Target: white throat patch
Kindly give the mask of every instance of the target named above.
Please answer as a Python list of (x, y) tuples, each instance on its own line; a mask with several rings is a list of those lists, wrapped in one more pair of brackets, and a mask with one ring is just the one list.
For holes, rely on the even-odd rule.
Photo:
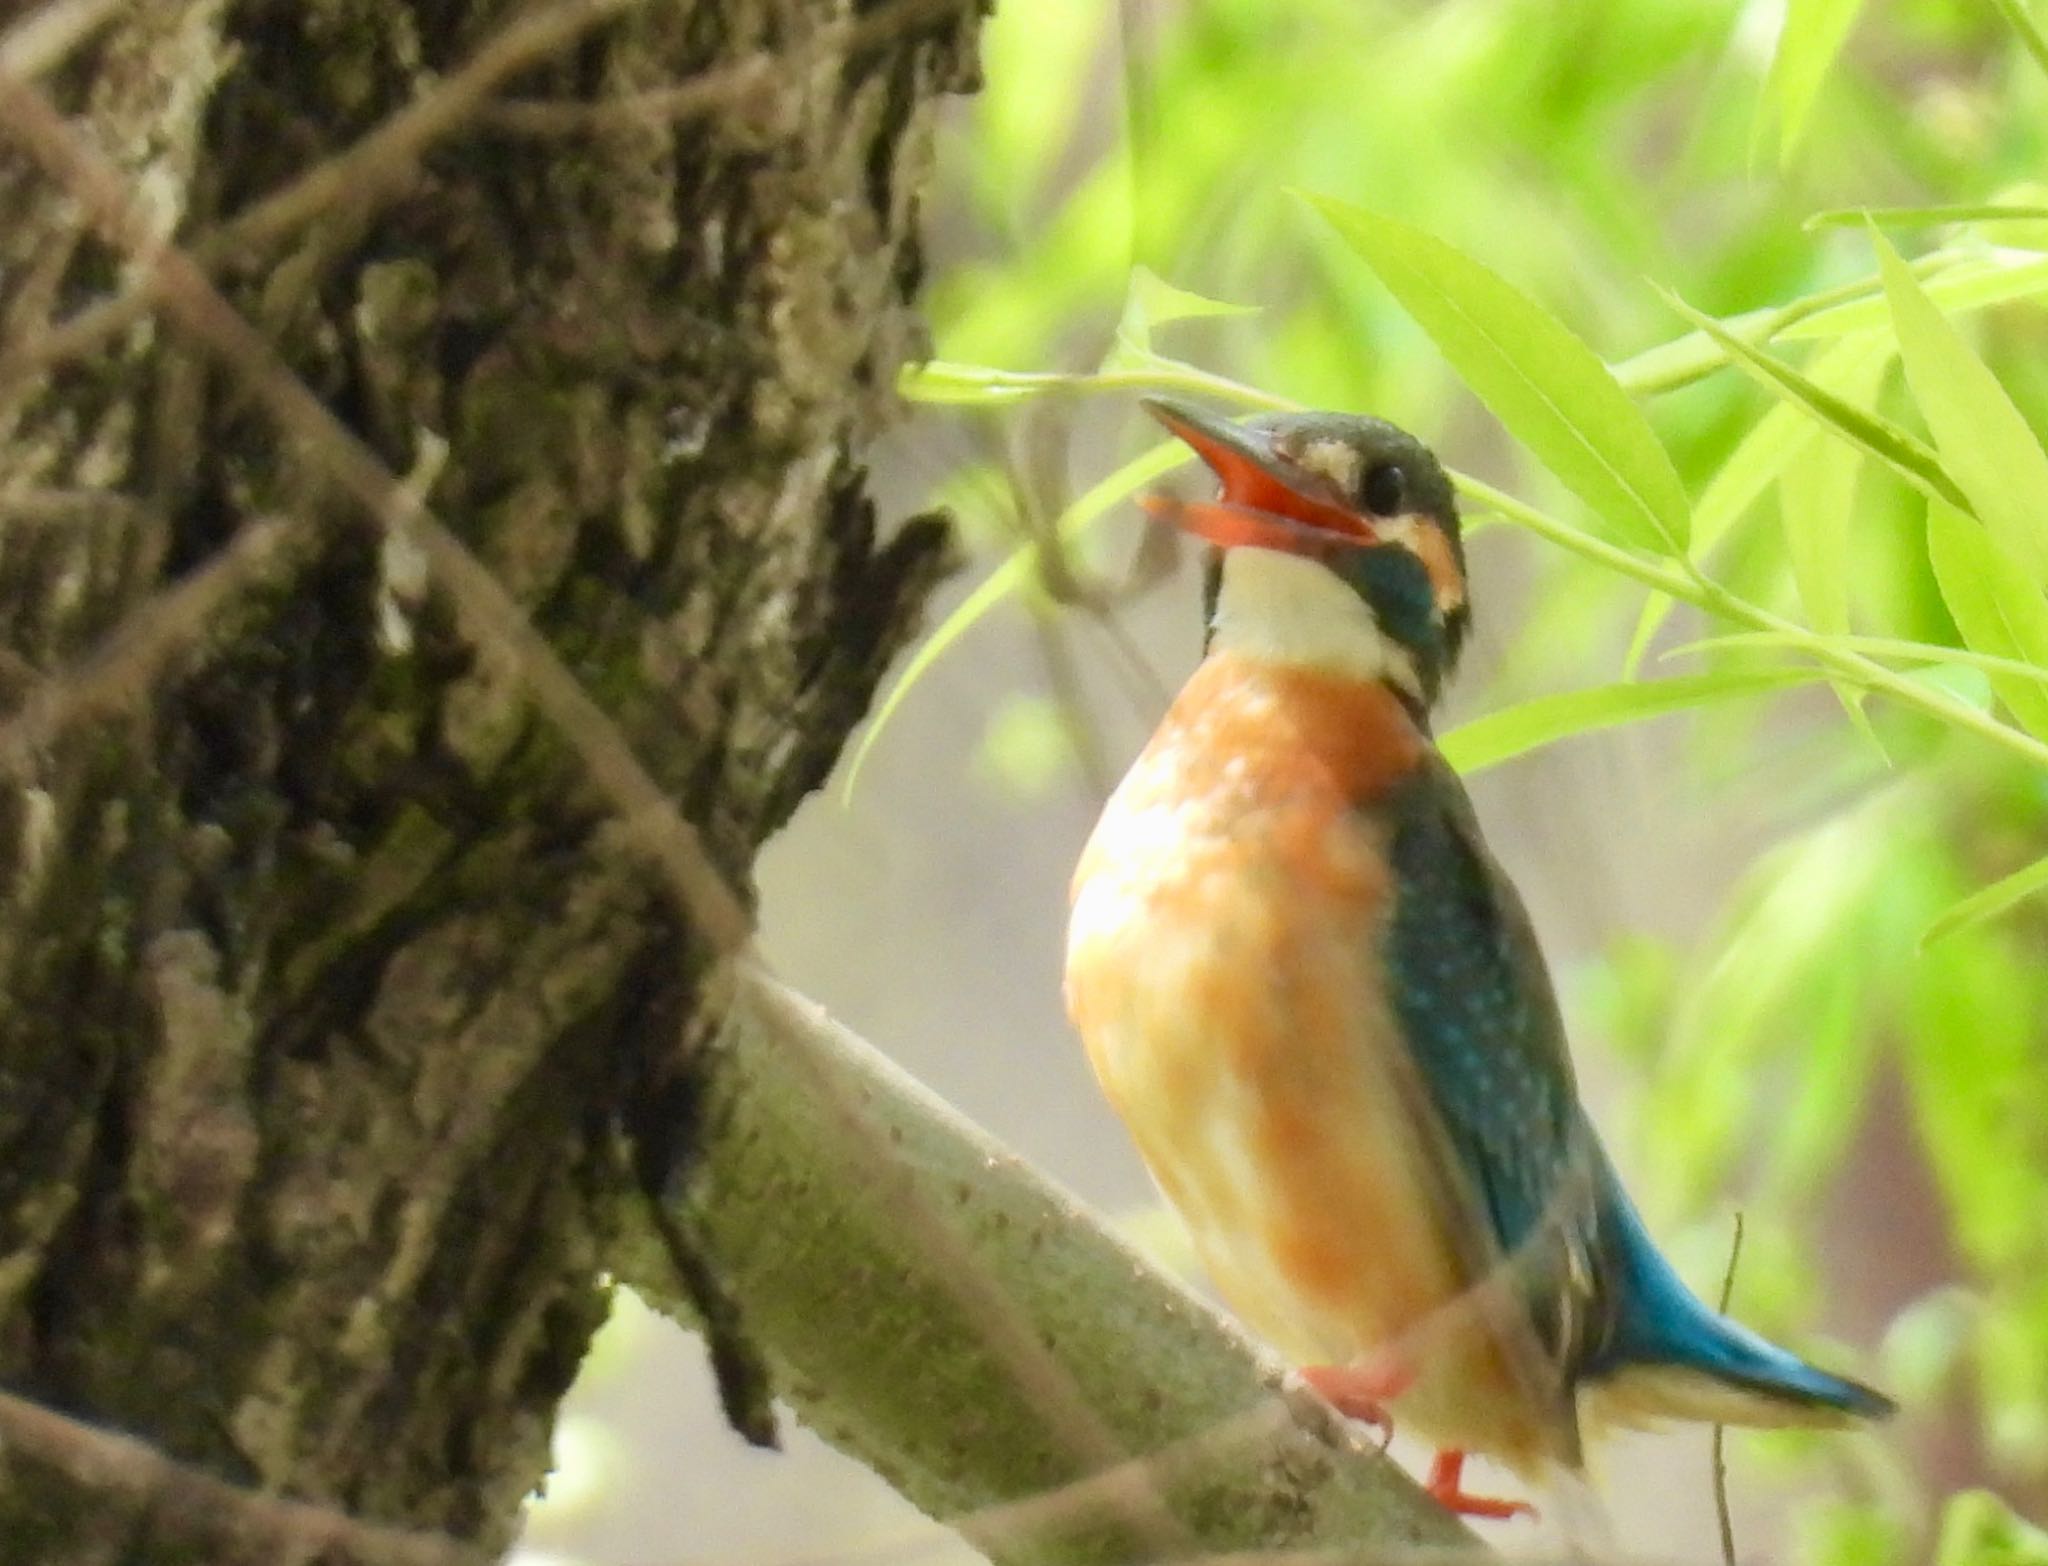
[(1241, 546), (1225, 552), (1222, 579), (1212, 622), (1212, 647), (1261, 661), (1305, 667), (1353, 678), (1386, 680), (1419, 697), (1420, 684), (1411, 656), (1383, 632), (1364, 599), (1320, 562), (1272, 550)]

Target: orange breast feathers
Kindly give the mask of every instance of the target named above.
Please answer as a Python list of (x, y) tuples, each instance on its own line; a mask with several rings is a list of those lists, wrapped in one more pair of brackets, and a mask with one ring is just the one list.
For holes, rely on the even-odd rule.
[(1404, 1059), (1372, 956), (1392, 887), (1370, 806), (1415, 770), (1427, 743), (1393, 693), (1373, 683), (1212, 655), (1195, 675), (1107, 807), (1076, 873), (1067, 965), (1067, 1005), (1106, 1093), (1129, 1127), (1161, 1188), (1183, 1216), (1217, 1285), (1253, 1327), (1301, 1362), (1341, 1363), (1409, 1331), (1460, 1289), (1416, 1138), (1412, 1064)]

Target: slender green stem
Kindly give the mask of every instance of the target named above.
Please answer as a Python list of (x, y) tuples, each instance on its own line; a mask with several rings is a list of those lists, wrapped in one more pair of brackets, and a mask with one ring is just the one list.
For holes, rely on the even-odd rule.
[(1458, 489), (1532, 532), (1606, 568), (1690, 604), (1718, 618), (1778, 634), (1791, 647), (1849, 683), (1866, 688), (2008, 750), (2037, 767), (2048, 770), (2048, 744), (1880, 663), (1728, 591), (1688, 560), (1682, 564), (1648, 559), (1585, 533), (1469, 475), (1452, 474)]
[[(1703, 331), (1691, 332), (1609, 366), (1617, 381), (1632, 395), (1652, 395), (1684, 387), (1727, 364), (1730, 356)], [(1882, 280), (1873, 275), (1819, 291), (1782, 306), (1761, 308), (1719, 320), (1731, 334), (1753, 343), (1764, 344), (1804, 320), (1835, 308), (1880, 295)], [(1931, 252), (1909, 264), (1916, 277), (1927, 277), (1969, 257), (1970, 252), (1952, 248)]]
[(1993, 0), (1993, 4), (2003, 15), (2037, 63), (2044, 71), (2048, 71), (2048, 39), (2021, 0)]
[[(1203, 370), (1180, 361), (1161, 358), (1154, 364), (1083, 372), (1012, 371), (972, 366), (973, 385), (991, 396), (967, 400), (927, 390), (921, 384), (934, 366), (907, 366), (898, 386), (907, 400), (945, 403), (966, 400), (1006, 402), (1036, 395), (1089, 394), (1121, 390), (1168, 391), (1215, 395), (1268, 411), (1298, 410), (1298, 404), (1233, 379)], [(999, 396), (1003, 392), (1015, 393), (1014, 399)]]
[[(2014, 727), (1726, 590), (1688, 556), (1661, 562), (1581, 531), (1470, 475), (1453, 471), (1450, 476), (1461, 493), (1531, 532), (1605, 568), (1729, 622), (1780, 635), (1790, 649), (1808, 657), (1845, 682), (1868, 689), (1999, 746), (2048, 771), (2048, 744)], [(1146, 366), (1076, 375), (985, 371), (987, 385), (1076, 392), (1136, 389), (1206, 393), (1267, 410), (1291, 410), (1299, 405), (1229, 378), (1163, 357)], [(1870, 283), (1856, 283), (1777, 312), (1765, 329), (1765, 337), (1816, 309), (1868, 291)], [(1686, 339), (1665, 346), (1668, 350), (1685, 347)]]

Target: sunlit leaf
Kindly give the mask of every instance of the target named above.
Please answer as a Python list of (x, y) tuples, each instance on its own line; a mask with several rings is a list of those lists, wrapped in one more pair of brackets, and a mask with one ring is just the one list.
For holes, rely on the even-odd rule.
[(1814, 1185), (1842, 1154), (1859, 1120), (1880, 1035), (1869, 1020), (1876, 989), (1857, 953), (1838, 948), (1808, 969), (1798, 1051), (1786, 1063), (1794, 1077), (1785, 1092), (1776, 1094), (1761, 1188), (1773, 1202), (1790, 1203)]
[[(1821, 290), (1778, 307), (1751, 311), (1721, 320), (1724, 327), (1747, 342), (1827, 340), (1866, 330), (1882, 330), (1889, 338), (1891, 325), (1880, 278), (1875, 275)], [(1935, 300), (1951, 315), (2032, 298), (2048, 290), (2048, 257), (2015, 261), (1950, 250), (1922, 257), (1909, 265)], [(1632, 394), (1647, 395), (1681, 388), (1727, 365), (1728, 355), (1714, 338), (1695, 330), (1618, 362), (1611, 367), (1618, 382)]]
[[(1863, 454), (1857, 446), (1844, 441), (1814, 441), (1793, 456), (1785, 468), (1779, 483), (1779, 508), (1789, 564), (1809, 626), (1825, 635), (1842, 633), (1848, 628), (1851, 543)], [(1884, 365), (1879, 361), (1860, 366), (1853, 377), (1838, 376), (1828, 382), (1815, 375), (1813, 383), (1839, 394), (1849, 406), (1867, 407), (1874, 399)], [(1837, 684), (1837, 694), (1853, 724), (1874, 741), (1861, 707), (1862, 693)]]
[[(1930, 502), (1928, 513), (1929, 556), (1939, 589), (1965, 643), (1974, 651), (2048, 668), (2048, 601), (2010, 554), (1977, 523), (1941, 502)], [(2048, 691), (2036, 682), (1996, 672), (1990, 677), (1995, 691), (2017, 720), (2038, 737), (2048, 738)]]
[(1943, 1285), (1916, 1300), (1893, 1318), (1879, 1347), (1878, 1357), (1886, 1386), (1905, 1404), (1934, 1402), (1951, 1381), (1961, 1363), (1978, 1315), (1978, 1303), (1966, 1288), (1958, 1285)]
[(1980, 223), (2048, 219), (2048, 207), (1989, 203), (1947, 205), (1824, 209), (1809, 216), (1803, 225), (1809, 230), (1826, 227), (1861, 226), (1873, 225), (1890, 228), (1920, 228), (1967, 222)]
[[(1924, 947), (1903, 971), (1908, 1001), (1899, 1013), (1906, 1047), (1901, 1053), (1916, 1130), (1943, 1195), (1957, 1247), (1970, 1266), (1988, 1271), (2029, 1263), (2038, 1266), (2041, 1250), (2040, 1212), (2048, 1209), (2048, 1177), (2039, 1155), (2037, 1118), (2015, 1114), (2015, 1105), (2038, 1103), (2048, 1087), (2037, 1044), (2042, 997), (2037, 961), (2017, 955), (1997, 925), (1982, 925)], [(1944, 889), (1952, 896), (1956, 886), (1952, 871)]]
[[(2044, 71), (2048, 71), (2048, 36), (2028, 8), (2027, 0), (1992, 0), (2035, 61)], [(1941, 1566), (1950, 1566), (1945, 1559)]]
[(1765, 694), (1819, 679), (1817, 672), (1800, 669), (1726, 670), (1649, 682), (1625, 682), (1532, 699), (1477, 718), (1446, 733), (1440, 742), (1444, 754), (1461, 773), (1474, 773), (1555, 741), (1714, 702)]
[(1814, 103), (1861, 9), (1863, 0), (1788, 0), (1767, 86), (1768, 98), (1776, 112), (1781, 159), (1789, 161), (1805, 131)]
[(1673, 295), (1666, 294), (1674, 308), (1723, 346), (1733, 361), (1766, 388), (1807, 413), (1821, 425), (1880, 460), (1928, 495), (1962, 506), (1968, 504), (1935, 455), (1924, 443), (1887, 419), (1852, 404), (1782, 360), (1735, 336), (1719, 323)]
[(2044, 857), (1958, 901), (1938, 917), (1928, 928), (1922, 938), (1923, 946), (2000, 916), (2027, 899), (2048, 890), (2048, 857)]
[(1065, 375), (1004, 371), (985, 366), (939, 360), (904, 365), (898, 374), (897, 391), (907, 401), (932, 404), (999, 406), (1015, 403), (1070, 384), (1072, 378)]
[[(1689, 1207), (1727, 1179), (1735, 1160), (1775, 1130), (1787, 1076), (1802, 1064), (1780, 1052), (1802, 1050), (1833, 1009), (1837, 1044), (1856, 1009), (1882, 1007), (1885, 970), (1871, 963), (1872, 887), (1899, 870), (1899, 796), (1880, 793), (1775, 847), (1743, 876), (1715, 940), (1712, 969), (1686, 987), (1665, 1039), (1660, 1080), (1639, 1133), (1656, 1149), (1659, 1183)], [(1811, 1105), (1800, 1132), (1800, 1157), (1842, 1132), (1854, 1103)], [(1819, 972), (1840, 973), (1839, 988), (1815, 983)], [(1837, 1051), (1833, 1065), (1854, 1065)]]
[[(1976, 260), (1926, 276), (1925, 256), (1908, 268), (1922, 279), (1925, 293), (1950, 316), (2036, 297), (2048, 289), (2048, 258)], [(1819, 340), (1868, 329), (1891, 330), (1890, 313), (1879, 279), (1869, 279), (1857, 289), (1859, 297), (1809, 315), (1774, 334), (1788, 340)]]
[(2048, 667), (1939, 644), (1895, 638), (1836, 634), (1822, 638), (1802, 630), (1739, 632), (1705, 638), (1675, 647), (1662, 656), (1673, 658), (1716, 649), (1747, 647), (1765, 647), (1812, 651), (1819, 643), (1880, 658), (1932, 664), (1946, 664), (2048, 684)]
[(2022, 565), (2034, 583), (2048, 582), (2048, 457), (2007, 392), (1930, 299), (1882, 236), (1873, 234), (1908, 381), (1947, 470), (1993, 538)]
[(1807, 1566), (1904, 1566), (1909, 1559), (1910, 1533), (1904, 1521), (1876, 1503), (1828, 1498), (1800, 1510), (1792, 1519), (1794, 1542), (1786, 1557)]
[(1327, 198), (1311, 197), (1315, 205), (1424, 329), (1444, 356), (1509, 431), (1590, 507), (1616, 541), (1661, 553), (1681, 554), (1689, 533), (1689, 508), (1683, 485), (1655, 431), (1597, 356), (1548, 312), (1490, 269), (1435, 237), (1390, 218)]
[(1152, 350), (1154, 331), (1161, 326), (1188, 319), (1243, 316), (1259, 314), (1259, 307), (1217, 300), (1171, 285), (1144, 265), (1133, 267), (1130, 288), (1117, 332), (1118, 341), (1145, 354)]
[(2048, 1566), (2048, 1532), (2020, 1518), (2003, 1500), (1987, 1490), (1967, 1490), (1951, 1497), (1943, 1511), (1934, 1558), (1935, 1566)]
[[(1803, 410), (1782, 402), (1756, 421), (1710, 479), (1694, 506), (1692, 552), (1700, 561), (1711, 559), (1716, 549), (1731, 541), (1754, 505), (1775, 480), (1821, 441), (1819, 427)], [(1881, 376), (1893, 346), (1875, 334), (1861, 334), (1829, 347), (1814, 363), (1812, 377), (1820, 386), (1841, 386), (1872, 382)], [(1676, 601), (1666, 594), (1652, 592), (1643, 604), (1624, 664), (1625, 673), (1634, 678), (1652, 641), (1667, 621)]]

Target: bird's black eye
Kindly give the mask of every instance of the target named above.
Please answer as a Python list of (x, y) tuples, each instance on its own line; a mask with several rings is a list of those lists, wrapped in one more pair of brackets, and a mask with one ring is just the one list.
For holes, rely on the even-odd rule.
[(1400, 515), (1405, 508), (1407, 497), (1407, 480), (1403, 469), (1397, 464), (1389, 462), (1374, 466), (1365, 476), (1362, 487), (1362, 496), (1366, 509), (1373, 515), (1390, 518)]

